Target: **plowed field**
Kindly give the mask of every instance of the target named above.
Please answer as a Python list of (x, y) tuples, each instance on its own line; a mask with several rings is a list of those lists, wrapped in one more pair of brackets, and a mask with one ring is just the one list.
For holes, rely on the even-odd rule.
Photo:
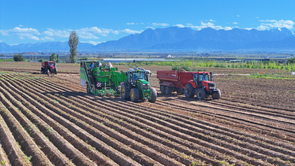
[[(237, 100), (232, 99), (232, 93), (228, 92), (219, 100), (198, 101), (194, 99), (188, 99), (181, 95), (163, 96), (159, 93), (156, 103), (143, 102), (135, 103), (112, 97), (106, 98), (86, 94), (84, 88), (79, 85), (79, 74), (59, 74), (50, 78), (44, 75), (13, 72), (0, 74), (0, 133), (1, 137), (0, 156), (2, 165), (295, 165), (295, 116), (294, 103), (294, 93), (290, 93), (288, 101), (278, 100), (278, 105), (274, 104), (274, 99), (265, 98), (264, 103), (259, 94), (256, 101), (247, 99), (246, 93), (247, 89), (242, 88), (243, 92)], [(220, 81), (219, 89), (226, 89), (221, 77), (216, 82)], [(289, 89), (295, 86), (291, 83), (284, 83)], [(254, 87), (249, 90), (250, 95), (259, 88)], [(156, 78), (151, 82), (158, 88)]]

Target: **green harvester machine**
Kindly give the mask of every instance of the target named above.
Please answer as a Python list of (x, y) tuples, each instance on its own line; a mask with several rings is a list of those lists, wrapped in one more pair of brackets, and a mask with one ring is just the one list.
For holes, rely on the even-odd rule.
[(144, 101), (144, 100), (148, 99), (149, 102), (155, 102), (157, 97), (157, 92), (155, 88), (150, 87), (149, 80), (149, 76), (153, 75), (152, 74), (149, 70), (144, 70), (146, 69), (136, 67), (136, 68), (130, 70), (126, 72), (127, 78), (124, 83), (124, 84), (121, 85), (121, 98), (124, 100), (129, 100), (129, 99), (134, 102), (138, 102), (140, 100)]
[[(81, 61), (80, 64), (80, 82), (83, 87), (86, 85), (87, 91), (87, 93), (91, 93), (95, 95), (102, 96), (120, 96), (120, 91), (119, 86), (124, 83), (127, 79), (126, 73), (122, 72), (118, 72), (118, 68), (114, 68), (111, 63), (104, 62), (100, 61)], [(93, 68), (89, 67), (93, 64)]]

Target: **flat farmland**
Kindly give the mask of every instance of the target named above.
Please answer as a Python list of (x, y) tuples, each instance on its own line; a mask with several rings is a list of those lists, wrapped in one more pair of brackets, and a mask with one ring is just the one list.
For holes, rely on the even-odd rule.
[[(143, 68), (151, 70), (154, 74), (151, 78), (151, 83), (158, 91), (158, 97), (156, 103), (143, 102), (135, 103), (114, 97), (100, 97), (86, 94), (86, 88), (80, 85), (79, 74), (79, 64), (58, 64), (60, 73), (50, 77), (39, 74), (40, 63), (11, 63), (0, 62), (0, 132), (1, 136), (0, 157), (2, 165), (295, 165), (295, 110), (294, 106), (295, 98), (295, 86), (293, 76), (286, 79), (272, 79), (248, 77), (245, 75), (260, 73), (260, 70), (206, 68), (207, 71), (212, 71), (216, 74), (214, 78), (218, 88), (221, 90), (222, 96), (221, 100), (211, 100), (199, 101), (195, 99), (188, 99), (181, 95), (172, 94), (171, 96), (161, 95), (159, 91), (159, 85), (156, 75), (156, 70), (168, 70), (172, 67), (143, 66)], [(289, 72), (273, 70), (262, 70), (265, 73), (278, 73), (288, 76)], [(116, 66), (121, 70), (125, 71), (130, 68), (126, 66)]]

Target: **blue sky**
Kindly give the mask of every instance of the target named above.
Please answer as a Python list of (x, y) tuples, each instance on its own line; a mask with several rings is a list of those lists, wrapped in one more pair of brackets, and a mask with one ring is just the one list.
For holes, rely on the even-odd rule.
[(266, 30), (274, 28), (287, 28), (295, 32), (295, 1), (293, 0), (190, 0), (102, 0), (49, 0), (45, 1), (41, 0), (0, 0), (0, 42), (4, 42), (11, 45), (23, 43), (30, 43), (60, 41), (67, 41), (71, 31), (76, 30), (81, 42), (96, 44), (106, 41), (115, 40), (128, 35), (142, 32), (148, 28), (165, 28), (170, 26), (187, 27), (197, 30), (209, 27), (216, 29), (223, 29), (228, 30), (235, 28)]

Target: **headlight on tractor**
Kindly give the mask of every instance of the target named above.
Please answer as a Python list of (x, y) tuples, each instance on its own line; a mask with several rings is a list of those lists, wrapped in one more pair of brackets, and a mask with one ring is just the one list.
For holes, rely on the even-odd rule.
[(142, 89), (149, 89), (149, 84), (142, 84)]

